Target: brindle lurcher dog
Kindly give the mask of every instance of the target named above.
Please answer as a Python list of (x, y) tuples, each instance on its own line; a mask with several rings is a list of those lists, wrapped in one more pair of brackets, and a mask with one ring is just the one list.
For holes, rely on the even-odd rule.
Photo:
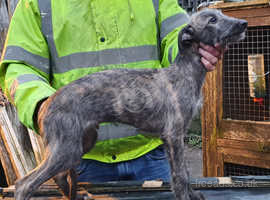
[[(172, 187), (177, 200), (200, 200), (204, 199), (203, 195), (192, 190), (189, 184), (189, 179), (184, 156), (184, 136), (193, 117), (200, 107), (202, 101), (201, 90), (206, 74), (206, 70), (201, 62), (198, 51), (199, 41), (212, 46), (218, 42), (224, 46), (228, 43), (236, 42), (244, 38), (247, 25), (246, 21), (228, 17), (216, 10), (206, 9), (192, 16), (188, 25), (179, 33), (178, 40), (179, 53), (171, 67), (160, 69), (118, 69), (105, 71), (89, 75), (73, 82), (59, 90), (47, 100), (45, 106), (42, 106), (38, 120), (41, 135), (43, 136), (46, 149), (45, 159), (37, 168), (16, 183), (16, 191), (15, 196), (16, 200), (27, 200), (42, 183), (53, 177), (66, 197), (72, 200), (76, 199), (76, 175), (74, 169), (79, 163), (82, 155), (90, 150), (95, 144), (98, 134), (97, 130), (100, 122), (117, 122), (132, 125), (145, 132), (159, 135), (166, 147), (171, 168), (172, 182)], [(66, 181), (69, 175), (71, 181)]]

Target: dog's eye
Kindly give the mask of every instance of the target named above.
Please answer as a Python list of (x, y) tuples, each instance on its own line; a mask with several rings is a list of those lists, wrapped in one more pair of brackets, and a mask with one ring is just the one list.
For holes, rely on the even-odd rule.
[(209, 23), (215, 24), (217, 22), (217, 18), (216, 17), (212, 17), (211, 19), (210, 17)]

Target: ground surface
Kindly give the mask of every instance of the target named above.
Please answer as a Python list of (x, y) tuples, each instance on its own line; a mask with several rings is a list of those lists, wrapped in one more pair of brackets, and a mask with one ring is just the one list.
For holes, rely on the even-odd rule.
[(202, 150), (199, 148), (195, 147), (191, 147), (187, 145), (186, 144), (185, 152), (185, 156), (187, 160), (187, 164), (190, 174), (191, 177), (196, 178), (203, 177), (202, 162)]

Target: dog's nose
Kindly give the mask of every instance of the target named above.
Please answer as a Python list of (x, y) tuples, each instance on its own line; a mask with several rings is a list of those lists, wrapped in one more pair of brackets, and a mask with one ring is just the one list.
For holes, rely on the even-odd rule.
[(239, 28), (244, 31), (247, 27), (248, 23), (246, 20), (240, 20), (239, 24)]

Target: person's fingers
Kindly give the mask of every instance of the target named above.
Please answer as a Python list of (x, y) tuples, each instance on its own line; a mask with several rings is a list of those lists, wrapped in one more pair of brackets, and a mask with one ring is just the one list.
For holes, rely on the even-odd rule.
[(213, 65), (207, 60), (203, 57), (202, 56), (201, 61), (205, 67), (207, 71), (213, 71), (216, 67), (217, 66)]
[(220, 44), (215, 44), (215, 46), (205, 45), (207, 44), (201, 43), (200, 42), (200, 47), (214, 56), (218, 58), (220, 58), (222, 53), (222, 49), (223, 49)]
[(218, 61), (218, 57), (216, 57), (216, 56), (201, 48), (199, 48), (199, 52), (201, 56), (213, 65), (216, 65)]

